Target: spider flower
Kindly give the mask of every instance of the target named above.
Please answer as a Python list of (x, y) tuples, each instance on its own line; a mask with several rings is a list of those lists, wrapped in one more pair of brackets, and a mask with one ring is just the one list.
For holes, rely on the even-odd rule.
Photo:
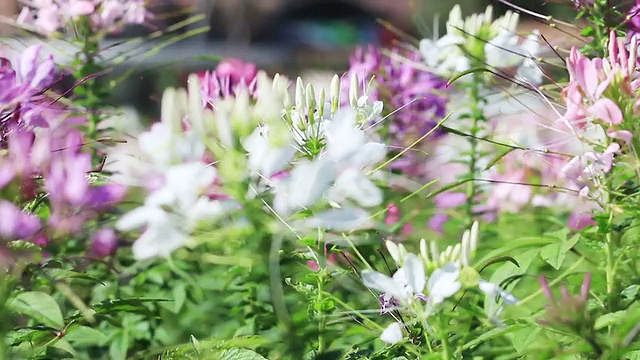
[(204, 71), (199, 73), (198, 76), (200, 82), (203, 106), (211, 107), (216, 99), (226, 98), (235, 96), (240, 88), (247, 89), (252, 98), (255, 98), (257, 87), (257, 78), (258, 70), (255, 64), (245, 62), (238, 59), (228, 59), (219, 63), (214, 71)]
[[(350, 60), (350, 68), (347, 74), (343, 79), (343, 89), (355, 77), (363, 82), (360, 86), (365, 94), (374, 101), (383, 101), (389, 108), (395, 110), (380, 125), (378, 131), (390, 141), (393, 147), (402, 148), (409, 146), (432, 129), (445, 116), (447, 101), (445, 95), (446, 81), (427, 70), (421, 62), (421, 54), (417, 51), (402, 51), (398, 48), (393, 48), (387, 53), (370, 46), (366, 48), (358, 48)], [(409, 175), (420, 176), (424, 169), (416, 164), (420, 162), (419, 152), (409, 151), (391, 165)]]

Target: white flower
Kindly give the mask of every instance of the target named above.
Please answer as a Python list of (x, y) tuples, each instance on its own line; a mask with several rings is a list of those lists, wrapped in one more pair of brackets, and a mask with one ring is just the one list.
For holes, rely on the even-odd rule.
[(485, 54), (487, 63), (490, 67), (497, 68), (503, 68), (512, 67), (520, 64), (523, 60), (523, 58), (520, 54), (522, 50), (518, 42), (518, 36), (506, 30), (501, 30), (496, 37), (485, 44)]
[(439, 268), (434, 271), (429, 278), (427, 285), (429, 300), (434, 304), (438, 304), (442, 302), (446, 299), (454, 295), (462, 286), (458, 279), (460, 272), (459, 264), (453, 263), (448, 263)]
[(390, 344), (395, 344), (399, 342), (403, 339), (402, 326), (399, 322), (394, 322), (385, 329), (380, 336), (380, 339), (384, 342)]
[(534, 30), (532, 34), (530, 34), (522, 45), (522, 51), (527, 57), (519, 68), (518, 70), (517, 77), (525, 81), (527, 81), (533, 84), (539, 84), (542, 82), (544, 73), (536, 61), (536, 58), (539, 57), (541, 49), (540, 42), (540, 33), (538, 30)]
[(277, 212), (284, 214), (288, 214), (295, 210), (307, 208), (317, 203), (329, 188), (335, 178), (335, 170), (332, 163), (322, 159), (302, 163), (297, 165), (292, 169), (290, 177), (276, 184), (276, 193), (274, 201), (274, 207)]
[(426, 282), (426, 278), (424, 266), (421, 260), (415, 254), (408, 254), (404, 260), (404, 266), (398, 269), (392, 278), (386, 275), (372, 270), (364, 270), (362, 273), (363, 284), (369, 288), (392, 296), (403, 304), (411, 304), (417, 295), (422, 295)]
[(518, 303), (518, 299), (510, 293), (505, 291), (498, 285), (494, 283), (484, 280), (480, 280), (478, 284), (480, 290), (495, 301), (498, 296), (503, 299), (504, 303), (508, 305), (514, 305)]
[(361, 208), (353, 207), (347, 207), (343, 208), (326, 210), (307, 219), (303, 220), (304, 227), (311, 228), (317, 228), (341, 232), (346, 232), (365, 229), (372, 227), (372, 222), (370, 214)]
[(215, 219), (224, 213), (225, 209), (220, 201), (211, 201), (208, 197), (201, 195), (205, 187), (211, 184), (215, 177), (215, 170), (201, 163), (189, 163), (170, 167), (165, 174), (163, 186), (157, 190), (148, 195), (143, 206), (137, 208), (122, 216), (115, 225), (120, 230), (131, 230), (143, 226), (147, 228), (133, 246), (134, 257), (139, 260), (167, 256), (172, 252), (185, 244), (192, 232), (200, 221)]
[(270, 129), (266, 126), (260, 126), (248, 137), (244, 141), (242, 145), (248, 153), (248, 166), (250, 170), (256, 172), (262, 176), (269, 178), (274, 174), (284, 169), (295, 155), (296, 151), (295, 147), (288, 142), (281, 146), (274, 146), (270, 141), (268, 134)]

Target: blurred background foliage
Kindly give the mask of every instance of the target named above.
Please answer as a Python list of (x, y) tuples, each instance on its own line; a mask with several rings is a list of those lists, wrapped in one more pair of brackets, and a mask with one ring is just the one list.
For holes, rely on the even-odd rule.
[[(159, 114), (159, 98), (163, 88), (184, 84), (189, 73), (206, 69), (212, 69), (220, 58), (234, 57), (253, 62), (270, 73), (283, 73), (290, 76), (302, 74), (306, 81), (327, 81), (326, 73), (340, 73), (347, 70), (349, 55), (356, 46), (366, 44), (391, 45), (401, 32), (416, 38), (433, 36), (434, 25), (438, 24), (439, 33), (443, 34), (445, 20), (452, 6), (459, 2), (465, 14), (477, 13), (492, 3), (495, 17), (505, 12), (509, 7), (496, 0), (471, 0), (449, 1), (425, 0), (159, 0), (149, 0), (149, 7), (154, 14), (154, 19), (144, 26), (130, 26), (122, 33), (111, 37), (109, 41), (118, 45), (111, 49), (118, 55), (127, 54), (127, 60), (106, 76), (105, 81), (127, 77), (119, 86), (110, 102), (114, 105), (134, 107), (147, 120), (154, 120)], [(516, 5), (559, 18), (569, 19), (574, 15), (570, 0), (512, 0)], [(142, 36), (148, 38), (158, 31), (170, 33), (168, 38), (127, 46), (124, 39)], [(20, 10), (19, 0), (1, 0), (0, 13), (7, 19)], [(21, 32), (8, 26), (1, 26), (0, 33), (9, 37), (22, 36)], [(529, 29), (546, 26), (531, 18), (523, 20), (523, 27)], [(171, 36), (185, 38), (171, 45), (158, 49)], [(195, 16), (199, 16), (198, 21), (193, 21)]]

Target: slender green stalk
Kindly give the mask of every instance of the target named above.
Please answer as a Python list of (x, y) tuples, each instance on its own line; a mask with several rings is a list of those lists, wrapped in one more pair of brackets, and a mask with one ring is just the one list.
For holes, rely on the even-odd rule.
[(444, 320), (444, 315), (441, 314), (439, 317), (440, 339), (442, 344), (442, 351), (443, 349), (442, 356), (443, 360), (447, 360), (452, 359), (451, 349), (450, 346), (448, 339), (448, 333), (446, 330), (446, 323)]
[[(88, 138), (94, 141), (99, 139), (98, 123), (102, 120), (98, 112), (104, 106), (104, 100), (107, 95), (106, 91), (101, 86), (97, 79), (87, 79), (104, 69), (97, 63), (96, 58), (100, 50), (98, 40), (91, 28), (88, 18), (81, 18), (77, 24), (77, 33), (80, 50), (76, 55), (73, 65), (77, 70), (73, 74), (77, 84), (73, 91), (77, 98), (77, 102), (86, 109), (88, 120), (85, 133)], [(94, 165), (99, 163), (95, 149), (92, 149), (93, 159)]]
[[(479, 159), (478, 148), (478, 136), (480, 128), (480, 123), (483, 119), (482, 110), (480, 106), (480, 84), (482, 80), (482, 73), (474, 73), (472, 81), (470, 85), (470, 92), (471, 116), (472, 124), (469, 131), (471, 136), (468, 138), (470, 146), (469, 155), (468, 172), (467, 176), (472, 179), (476, 178), (477, 170), (477, 164)], [(469, 181), (467, 185), (466, 215), (470, 223), (473, 223), (473, 208), (477, 191), (477, 185), (475, 181)]]
[[(318, 322), (318, 353), (321, 354), (323, 353), (326, 347), (326, 340), (324, 336), (325, 329), (326, 323), (326, 319), (323, 312), (321, 313)], [(323, 297), (324, 279), (319, 277), (318, 284), (318, 289), (317, 302), (320, 303), (323, 301)]]
[(610, 202), (612, 197), (609, 192), (607, 196), (607, 202), (608, 204), (607, 209), (609, 216), (607, 224), (607, 232), (605, 238), (605, 252), (606, 256), (605, 259), (606, 263), (605, 272), (607, 288), (607, 293), (612, 294), (615, 290), (615, 250), (615, 246), (611, 227), (612, 227), (614, 219), (613, 212), (611, 208)]

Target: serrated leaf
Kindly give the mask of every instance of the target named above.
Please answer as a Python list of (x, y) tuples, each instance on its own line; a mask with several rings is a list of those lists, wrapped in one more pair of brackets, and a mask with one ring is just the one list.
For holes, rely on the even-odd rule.
[(219, 357), (214, 358), (214, 356), (206, 359), (213, 360), (267, 360), (266, 358), (256, 352), (252, 350), (244, 349), (232, 349), (228, 350), (225, 350), (220, 353)]
[(24, 292), (10, 299), (7, 303), (8, 308), (15, 312), (29, 317), (37, 321), (42, 324), (52, 327), (59, 330), (64, 327), (64, 321), (62, 313), (58, 304), (50, 295), (43, 292)]

